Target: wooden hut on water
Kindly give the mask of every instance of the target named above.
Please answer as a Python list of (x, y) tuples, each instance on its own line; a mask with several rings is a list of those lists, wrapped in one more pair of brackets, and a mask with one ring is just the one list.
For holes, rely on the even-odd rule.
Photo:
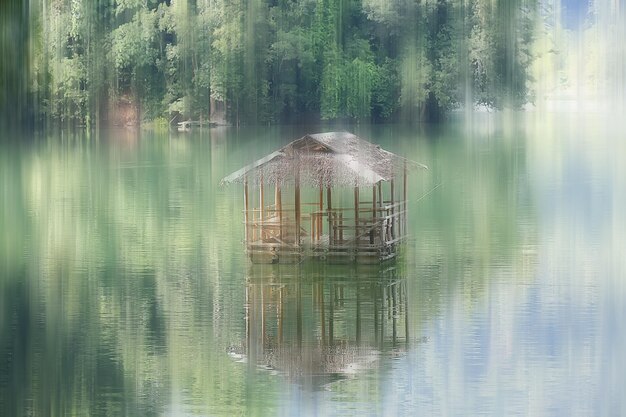
[[(244, 201), (245, 242), (249, 258), (256, 263), (287, 263), (300, 262), (305, 256), (340, 263), (375, 263), (394, 258), (399, 244), (406, 238), (407, 230), (406, 224), (407, 176), (409, 171), (425, 166), (398, 156), (347, 132), (330, 132), (307, 135), (231, 174), (222, 180), (222, 184), (239, 182), (244, 184)], [(352, 196), (345, 205), (345, 195), (349, 192)]]

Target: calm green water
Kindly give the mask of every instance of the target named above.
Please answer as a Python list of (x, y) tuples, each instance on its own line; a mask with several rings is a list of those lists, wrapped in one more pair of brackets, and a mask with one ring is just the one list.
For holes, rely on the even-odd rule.
[(112, 132), (98, 136), (60, 135), (28, 140), (0, 147), (0, 416), (109, 416), (366, 415), (626, 416), (626, 307), (626, 148), (619, 128), (611, 119), (563, 117), (557, 120), (477, 121), (472, 126), (452, 125), (446, 128), (352, 127), (353, 132), (431, 168), (410, 178), (410, 240), (400, 261), (382, 268), (322, 267), (306, 263), (298, 266), (250, 266), (243, 255), (242, 192), (238, 186), (220, 188), (217, 183), (225, 175), (309, 131), (325, 129), (300, 127), (229, 129), (183, 135)]

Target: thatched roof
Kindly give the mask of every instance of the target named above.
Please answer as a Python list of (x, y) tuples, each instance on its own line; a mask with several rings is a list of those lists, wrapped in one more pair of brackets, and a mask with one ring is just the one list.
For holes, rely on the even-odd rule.
[(242, 182), (247, 178), (250, 183), (257, 183), (262, 176), (265, 183), (282, 183), (290, 182), (299, 174), (301, 183), (316, 186), (358, 185), (363, 186), (371, 185), (394, 178), (397, 172), (405, 166), (409, 169), (418, 168), (426, 168), (426, 166), (406, 159), (385, 150), (348, 132), (330, 132), (307, 135), (294, 141), (280, 149), (244, 167), (222, 179), (222, 184)]

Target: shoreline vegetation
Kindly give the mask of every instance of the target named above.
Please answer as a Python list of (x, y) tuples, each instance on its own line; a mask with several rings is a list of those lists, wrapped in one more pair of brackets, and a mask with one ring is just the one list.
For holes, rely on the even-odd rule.
[(465, 108), (522, 109), (562, 84), (571, 85), (565, 70), (567, 30), (559, 24), (559, 2), (532, 0), (426, 0), (418, 2), (379, 0), (248, 0), (126, 0), (95, 2), (88, 0), (10, 0), (2, 3), (2, 51), (6, 64), (2, 65), (1, 125), (98, 129), (111, 126), (156, 127), (188, 121), (225, 125), (307, 124), (328, 121), (344, 121), (360, 123), (431, 122), (444, 121), (451, 112)]

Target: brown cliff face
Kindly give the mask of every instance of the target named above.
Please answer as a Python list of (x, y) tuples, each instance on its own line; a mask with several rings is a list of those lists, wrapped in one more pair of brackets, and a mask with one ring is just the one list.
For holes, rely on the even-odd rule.
[(114, 99), (110, 99), (109, 102), (107, 124), (111, 126), (130, 127), (138, 126), (140, 123), (140, 113), (139, 104), (131, 96), (124, 95)]

